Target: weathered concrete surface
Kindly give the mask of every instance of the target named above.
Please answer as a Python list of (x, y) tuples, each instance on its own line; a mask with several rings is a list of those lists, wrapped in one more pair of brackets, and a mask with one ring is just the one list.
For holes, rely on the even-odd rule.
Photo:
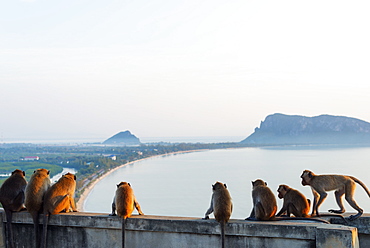
[[(226, 247), (326, 247), (345, 248), (358, 247), (357, 228), (335, 224), (335, 225), (312, 222), (283, 221), (273, 222), (253, 222), (242, 220), (231, 220), (226, 226)], [(152, 248), (157, 247), (165, 248), (184, 247), (220, 247), (220, 226), (214, 219), (208, 220), (180, 217), (142, 216), (135, 215), (127, 220), (126, 229), (126, 247)], [(77, 212), (79, 213), (67, 213), (51, 216), (48, 229), (48, 247), (86, 247), (90, 248), (121, 247), (121, 219), (117, 217), (111, 217), (105, 214)], [(13, 225), (16, 247), (33, 247), (33, 229), (32, 218), (28, 212), (14, 213), (13, 220)], [(3, 223), (2, 228), (5, 229), (5, 213), (0, 215)]]

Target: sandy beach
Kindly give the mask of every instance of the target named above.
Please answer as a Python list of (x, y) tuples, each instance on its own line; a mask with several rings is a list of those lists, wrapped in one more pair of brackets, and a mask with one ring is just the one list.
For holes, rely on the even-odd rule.
[(77, 209), (82, 212), (84, 211), (84, 206), (85, 202), (91, 191), (98, 182), (110, 174), (119, 169), (125, 166), (138, 162), (148, 159), (156, 157), (162, 157), (170, 155), (187, 153), (194, 152), (205, 151), (210, 149), (199, 149), (201, 150), (197, 150), (181, 151), (175, 152), (157, 155), (144, 158), (132, 161), (121, 165), (115, 168), (108, 171), (101, 176), (92, 181), (84, 190), (76, 204), (77, 205)]

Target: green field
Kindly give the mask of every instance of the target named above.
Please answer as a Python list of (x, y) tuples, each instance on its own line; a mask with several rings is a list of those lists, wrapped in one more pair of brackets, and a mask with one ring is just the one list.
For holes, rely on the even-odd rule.
[[(43, 168), (49, 170), (50, 170), (50, 177), (51, 177), (63, 171), (63, 167), (60, 167), (62, 166), (51, 164), (38, 162), (36, 161), (29, 161), (25, 162), (0, 162), (0, 174), (6, 174), (10, 173), (15, 170), (18, 169), (25, 171), (27, 182), (31, 176), (36, 169)], [(2, 184), (7, 178), (8, 177), (0, 177), (0, 183)]]

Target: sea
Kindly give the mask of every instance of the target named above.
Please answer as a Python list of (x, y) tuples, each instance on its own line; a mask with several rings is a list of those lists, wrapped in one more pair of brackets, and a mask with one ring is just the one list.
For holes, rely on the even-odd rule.
[[(282, 200), (277, 198), (277, 189), (280, 184), (285, 184), (302, 192), (308, 198), (312, 200), (312, 192), (308, 186), (302, 186), (300, 176), (303, 170), (308, 169), (317, 174), (336, 174), (351, 175), (357, 177), (370, 187), (370, 147), (316, 146), (278, 146), (276, 147), (225, 149), (215, 150), (209, 150), (153, 157), (121, 167), (98, 182), (87, 197), (83, 205), (84, 211), (102, 213), (107, 214), (111, 212), (111, 205), (116, 189), (116, 185), (123, 181), (129, 182), (133, 188), (137, 199), (143, 212), (148, 215), (170, 216), (203, 217), (209, 207), (212, 193), (212, 186), (216, 181), (225, 182), (233, 200), (233, 212), (231, 218), (238, 219), (243, 219), (249, 216), (252, 209), (252, 203), (251, 194), (252, 186), (251, 182), (257, 179), (263, 179), (275, 194), (279, 209), (282, 205)], [(366, 193), (358, 184), (354, 199), (365, 212), (370, 212), (370, 200)], [(327, 198), (320, 208), (321, 212), (326, 212), (330, 209), (338, 209), (334, 196), (334, 192), (330, 192)], [(355, 212), (349, 205), (345, 203), (346, 211)]]

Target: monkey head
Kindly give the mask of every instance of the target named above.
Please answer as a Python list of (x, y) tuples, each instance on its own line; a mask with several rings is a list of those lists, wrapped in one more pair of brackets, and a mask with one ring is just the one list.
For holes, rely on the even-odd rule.
[(17, 174), (23, 176), (21, 177), (25, 177), (25, 172), (21, 170), (17, 169), (13, 171), (12, 174), (12, 175)]
[(277, 192), (278, 192), (278, 197), (281, 199), (283, 199), (290, 188), (289, 186), (285, 185), (281, 184), (283, 185), (279, 185)]
[(312, 171), (308, 170), (304, 170), (301, 176), (302, 180), (302, 182), (301, 182), (303, 186), (310, 185), (311, 180), (314, 175), (315, 175)]
[(76, 175), (73, 174), (68, 172), (67, 174), (63, 175), (61, 179), (63, 178), (74, 179), (72, 180), (76, 181)]
[(127, 186), (127, 185), (131, 187), (130, 183), (124, 182), (119, 182), (121, 183), (117, 184), (117, 188), (121, 187), (122, 186)]
[(219, 189), (226, 188), (227, 188), (227, 185), (220, 182), (217, 182), (213, 185), (212, 186), (213, 191), (215, 191)]
[(267, 183), (260, 179), (256, 179), (258, 180), (252, 181), (252, 184), (253, 188), (254, 188), (258, 186), (267, 186)]

